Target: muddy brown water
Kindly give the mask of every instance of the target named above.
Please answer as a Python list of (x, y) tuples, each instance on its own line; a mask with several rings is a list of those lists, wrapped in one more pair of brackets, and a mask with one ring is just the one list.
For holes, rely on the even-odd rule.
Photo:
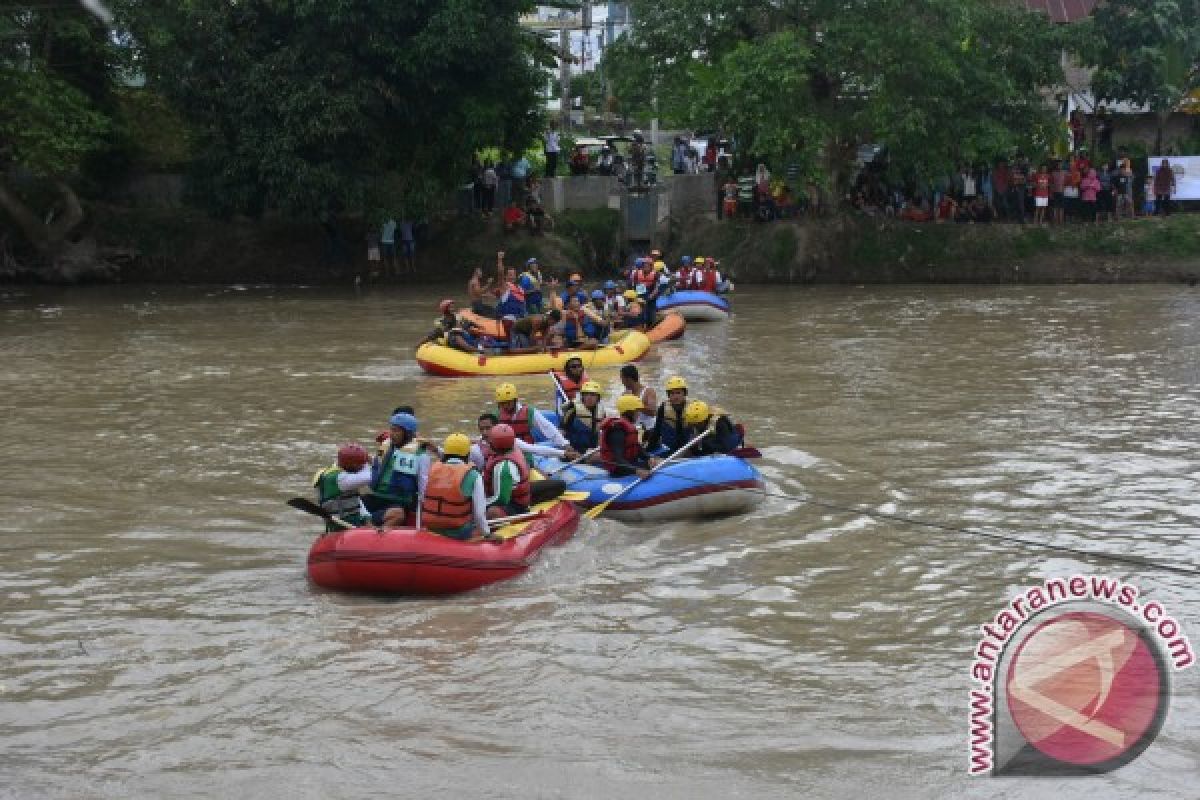
[[(0, 796), (16, 798), (245, 797), (486, 797), (491, 798), (1184, 797), (1200, 786), (1200, 669), (1176, 674), (1171, 711), (1159, 740), (1133, 765), (1089, 781), (967, 778), (966, 698), (977, 631), (1021, 587), (1078, 571), (1123, 577), (1157, 599), (1200, 641), (1200, 588), (1185, 577), (1003, 546), (802, 503), (804, 493), (828, 502), (1195, 565), (1200, 498), (1200, 289), (1121, 287), (748, 288), (737, 293), (733, 320), (693, 327), (641, 364), (652, 385), (676, 372), (746, 423), (774, 497), (747, 517), (636, 528), (605, 520), (588, 525), (519, 580), (449, 599), (385, 599), (326, 593), (307, 584), (303, 562), (317, 525), (286, 506), (343, 440), (368, 440), (395, 404), (413, 403), (428, 434), (468, 428), (489, 403), (492, 381), (423, 376), (410, 347), (436, 315), (434, 290), (357, 293), (298, 288), (6, 290), (0, 294), (0, 454), (7, 469), (0, 520)], [(517, 383), (534, 403), (550, 401), (548, 380), (529, 376)], [(616, 371), (598, 370), (611, 396), (617, 395)]]

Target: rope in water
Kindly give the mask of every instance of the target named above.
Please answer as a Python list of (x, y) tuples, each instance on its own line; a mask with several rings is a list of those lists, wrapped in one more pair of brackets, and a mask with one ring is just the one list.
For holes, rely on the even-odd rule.
[[(1023, 537), (917, 519), (912, 517), (833, 503), (808, 496), (793, 495), (780, 492), (764, 491), (765, 496), (802, 503), (830, 510), (850, 513), (882, 520), (927, 528), (944, 533), (963, 534), (1023, 546), (1028, 548), (1054, 551), (1075, 556), (1102, 560), (1193, 577), (1200, 576), (1200, 567), (1187, 564), (1173, 564), (1137, 556), (1082, 549)], [(715, 485), (720, 482), (687, 477), (671, 473), (673, 479), (700, 485)], [(574, 481), (568, 481), (568, 487)], [(575, 480), (589, 476), (585, 475)]]

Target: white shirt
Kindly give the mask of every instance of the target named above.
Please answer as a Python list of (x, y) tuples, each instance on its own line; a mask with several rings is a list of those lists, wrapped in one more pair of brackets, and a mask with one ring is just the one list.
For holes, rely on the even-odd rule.
[(560, 149), (559, 144), (559, 135), (554, 131), (547, 131), (545, 135), (545, 151), (549, 153), (558, 153)]
[(369, 485), (371, 481), (372, 470), (369, 462), (356, 472), (341, 471), (337, 477), (337, 483), (339, 490), (346, 492), (364, 487)]

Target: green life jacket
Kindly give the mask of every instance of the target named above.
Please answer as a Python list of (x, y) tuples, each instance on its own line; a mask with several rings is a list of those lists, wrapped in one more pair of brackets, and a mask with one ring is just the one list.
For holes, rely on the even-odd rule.
[(399, 449), (390, 444), (382, 458), (378, 458), (373, 465), (373, 473), (370, 492), (377, 497), (394, 504), (412, 505), (417, 497), (419, 463), (424, 451), (421, 449), (414, 451)]
[(323, 509), (340, 518), (355, 525), (366, 524), (370, 517), (364, 514), (358, 490), (342, 491), (338, 486), (338, 477), (345, 471), (335, 464), (318, 472), (314, 478), (313, 484), (317, 492), (318, 502)]

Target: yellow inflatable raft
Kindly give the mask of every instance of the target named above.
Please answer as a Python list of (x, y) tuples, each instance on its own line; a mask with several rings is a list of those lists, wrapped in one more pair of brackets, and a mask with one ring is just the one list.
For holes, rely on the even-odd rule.
[(566, 349), (519, 355), (494, 355), (460, 351), (441, 344), (425, 343), (416, 350), (417, 361), (423, 370), (431, 374), (444, 376), (513, 375), (545, 373), (553, 369), (562, 370), (568, 358), (577, 356), (584, 361), (585, 369), (619, 365), (638, 360), (644, 356), (651, 346), (651, 341), (644, 333), (630, 330), (616, 343), (593, 349)]

